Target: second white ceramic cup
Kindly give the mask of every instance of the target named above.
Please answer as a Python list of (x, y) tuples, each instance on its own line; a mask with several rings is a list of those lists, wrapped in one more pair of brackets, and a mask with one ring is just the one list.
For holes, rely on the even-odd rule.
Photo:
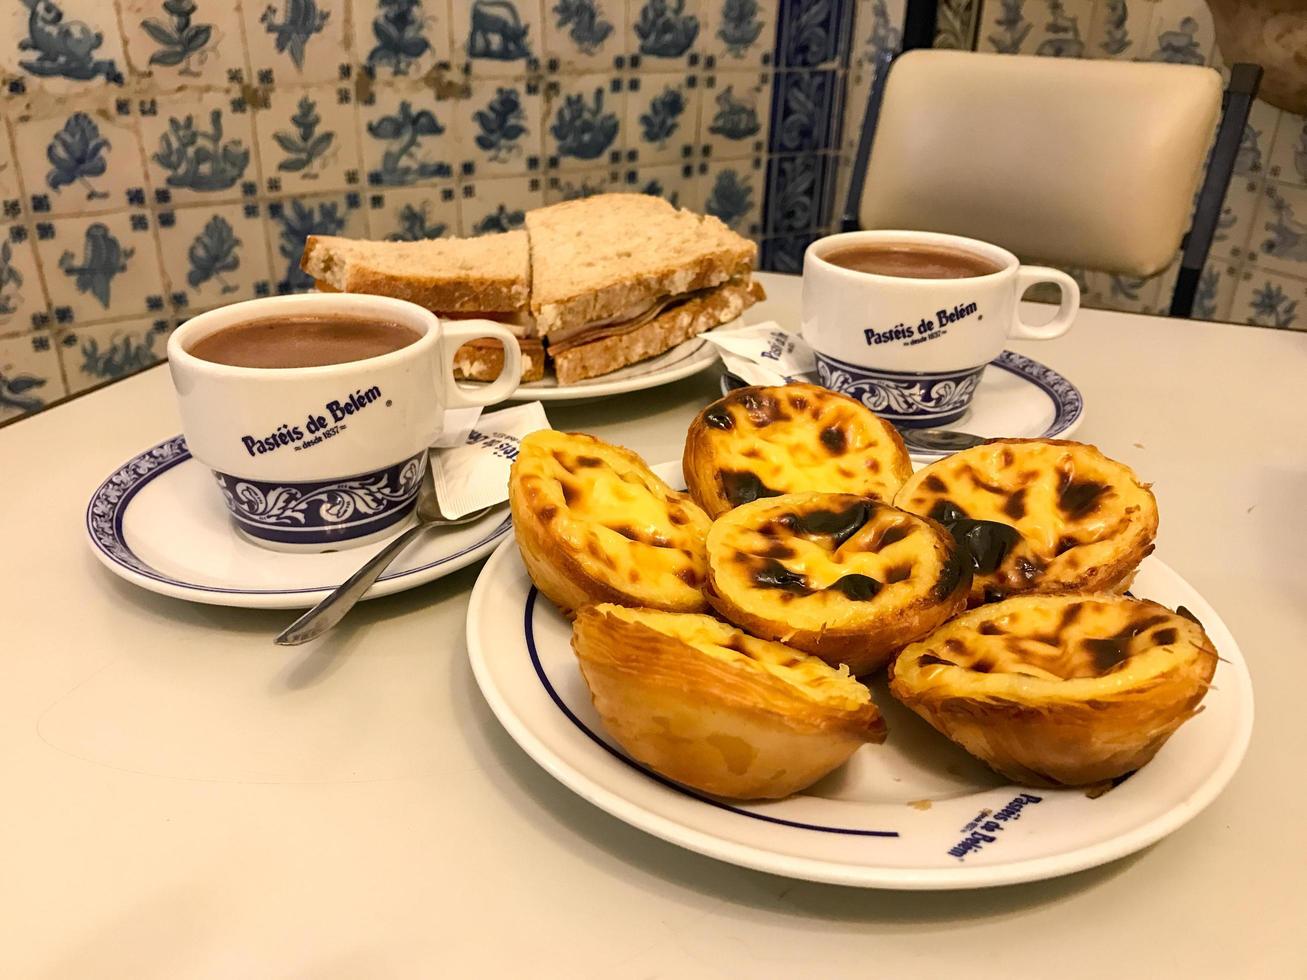
[[(959, 420), (967, 409), (986, 365), (1002, 351), (1008, 338), (1053, 339), (1070, 328), (1079, 307), (1079, 287), (1068, 274), (1048, 267), (1022, 265), (1013, 253), (989, 243), (953, 235), (907, 231), (856, 231), (824, 237), (812, 243), (805, 253), (802, 290), (802, 335), (816, 354), (819, 379), (823, 385), (851, 396), (899, 426), (941, 426)], [(852, 270), (825, 260), (832, 251), (852, 246), (888, 243), (945, 247), (975, 254), (992, 262), (999, 271), (969, 278), (939, 279), (897, 277)], [(1044, 281), (1060, 286), (1061, 304), (1052, 320), (1039, 326), (1021, 320), (1019, 302), (1027, 289)]]

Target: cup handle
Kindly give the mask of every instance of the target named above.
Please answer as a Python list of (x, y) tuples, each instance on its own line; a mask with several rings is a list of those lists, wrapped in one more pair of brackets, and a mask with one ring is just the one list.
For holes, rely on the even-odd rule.
[[(1009, 333), (1010, 337), (1024, 339), (1047, 340), (1061, 336), (1069, 329), (1078, 311), (1080, 303), (1080, 290), (1075, 280), (1065, 272), (1047, 267), (1021, 265), (1017, 271), (1016, 285), (1018, 302), (1014, 307), (1012, 328)], [(1059, 286), (1061, 295), (1059, 309), (1051, 321), (1038, 326), (1025, 323), (1021, 320), (1019, 304), (1021, 296), (1032, 286), (1042, 282), (1050, 282)]]
[[(517, 339), (509, 329), (497, 322), (480, 318), (455, 321), (444, 321), (441, 352), (448, 407), (475, 407), (492, 405), (504, 400), (514, 393), (519, 386), (522, 373), (522, 355)], [(454, 376), (454, 358), (459, 348), (468, 341), (481, 338), (497, 339), (504, 345), (504, 366), (498, 378), (483, 387), (461, 385)]]

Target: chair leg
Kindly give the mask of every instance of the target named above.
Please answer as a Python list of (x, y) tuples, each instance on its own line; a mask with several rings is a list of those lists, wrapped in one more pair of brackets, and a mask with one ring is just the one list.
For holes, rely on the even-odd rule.
[(1183, 248), (1181, 266), (1169, 313), (1171, 317), (1187, 318), (1191, 316), (1198, 283), (1209, 253), (1252, 104), (1260, 85), (1263, 69), (1257, 65), (1238, 63), (1232, 66), (1230, 82), (1223, 99), (1223, 112), (1209, 160), (1206, 174), (1199, 192), (1194, 218)]

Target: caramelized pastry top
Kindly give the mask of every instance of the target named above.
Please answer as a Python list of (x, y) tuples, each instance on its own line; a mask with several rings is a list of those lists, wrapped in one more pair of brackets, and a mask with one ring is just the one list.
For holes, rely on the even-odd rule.
[(947, 533), (933, 523), (880, 502), (853, 495), (808, 492), (762, 500), (737, 508), (717, 520), (709, 533), (708, 547), (712, 569), (712, 587), (745, 611), (791, 623), (797, 630), (844, 627), (865, 617), (891, 615), (916, 603), (944, 601), (954, 593), (966, 571), (959, 549)]
[(697, 597), (706, 573), (704, 542), (710, 521), (687, 495), (673, 490), (634, 453), (586, 435), (544, 430), (525, 437), (512, 472), (526, 505), (541, 524), (549, 526), (568, 557), (580, 563), (587, 573), (624, 594), (649, 595), (691, 603)]
[(1198, 669), (1210, 678), (1217, 657), (1200, 625), (1183, 607), (1175, 613), (1158, 604), (1122, 596), (1096, 595), (1026, 595), (978, 608), (950, 622), (927, 638), (905, 648), (894, 665), (895, 682), (915, 689), (952, 687), (969, 697), (985, 694), (1001, 697), (1021, 693), (1082, 698), (1146, 684), (1176, 670)]
[(849, 674), (847, 668), (834, 668), (819, 659), (779, 643), (756, 638), (713, 617), (705, 615), (673, 613), (603, 604), (594, 607), (595, 612), (644, 626), (687, 645), (718, 662), (743, 670), (760, 672), (782, 682), (795, 693), (833, 708), (854, 711), (872, 703), (870, 691)]
[(700, 439), (718, 491), (730, 508), (761, 498), (799, 491), (848, 492), (889, 502), (913, 469), (898, 432), (855, 400), (820, 387), (803, 383), (776, 387), (740, 388), (704, 409), (691, 427), (691, 440)]
[(950, 529), (972, 554), (977, 588), (988, 588), (990, 598), (1031, 589), (1056, 590), (1059, 584), (1078, 585), (1095, 570), (1134, 552), (1130, 568), (1149, 552), (1158, 521), (1155, 498), (1128, 467), (1104, 456), (1092, 446), (1056, 440), (1008, 440), (991, 442), (938, 460), (913, 475), (898, 493), (895, 504), (908, 511), (932, 517)]

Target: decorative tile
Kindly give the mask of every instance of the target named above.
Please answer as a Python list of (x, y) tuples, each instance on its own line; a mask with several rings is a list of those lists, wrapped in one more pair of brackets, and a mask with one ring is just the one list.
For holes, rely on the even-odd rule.
[(697, 208), (703, 199), (701, 189), (702, 181), (697, 165), (689, 163), (643, 166), (636, 170), (630, 170), (625, 174), (623, 191), (636, 191), (661, 197), (678, 207)]
[(452, 183), (433, 186), (374, 190), (367, 193), (369, 236), (375, 239), (410, 241), (441, 237), (455, 237), (460, 234), (457, 189)]
[(841, 106), (840, 76), (834, 71), (777, 72), (773, 87), (769, 146), (772, 153), (807, 153), (837, 145)]
[(26, 185), (30, 212), (36, 216), (109, 211), (144, 202), (144, 183), (140, 169), (141, 150), (134, 117), (113, 115), (101, 106), (88, 105), (85, 110), (66, 111), (42, 118), (19, 120), (15, 125), (18, 160)]
[(793, 232), (824, 229), (831, 221), (831, 212), (835, 157), (829, 155), (813, 153), (786, 157), (772, 156), (768, 162), (766, 189), (766, 231), (773, 234), (787, 234)]
[(44, 271), (57, 326), (146, 313), (162, 313), (164, 306), (164, 288), (159, 269), (159, 258), (148, 214), (138, 211), (87, 217), (58, 218), (36, 224), (37, 252)]
[(518, 175), (537, 172), (543, 168), (544, 96), (540, 85), (533, 80), (472, 80), (469, 97), (451, 104), (459, 116), (460, 175), (466, 178)]
[(1307, 281), (1269, 274), (1262, 270), (1246, 269), (1234, 293), (1230, 316), (1235, 321), (1276, 328), (1307, 330)]
[(540, 177), (512, 178), (479, 180), (474, 183), (465, 183), (461, 189), (459, 202), (460, 224), (465, 237), (522, 227), (526, 210), (545, 204), (545, 180)]
[(435, 101), (428, 90), (377, 89), (372, 104), (360, 108), (363, 165), (368, 187), (404, 186), (453, 178), (457, 153), (456, 130), (456, 110), (453, 103)]
[(126, 54), (135, 76), (147, 78), (165, 90), (190, 85), (226, 85), (234, 72), (244, 76), (246, 68), (239, 11), (235, 4), (221, 0), (120, 0)]
[(42, 409), (66, 396), (67, 392), (61, 374), (55, 346), (48, 334), (30, 334), (0, 339), (0, 421), (7, 421)]
[(1157, 0), (1150, 31), (1150, 40), (1141, 51), (1140, 60), (1158, 61), (1178, 64), (1205, 65), (1211, 60), (1216, 45), (1212, 18), (1204, 0)]
[(760, 253), (760, 267), (766, 270), (789, 274), (802, 274), (803, 256), (808, 246), (821, 235), (811, 232), (806, 232), (793, 235), (769, 238), (762, 241)]
[[(1033, 54), (1035, 45), (1036, 18), (1045, 13), (1043, 0), (985, 0), (976, 46), (976, 50), (1007, 54)], [(1033, 8), (1027, 13), (1027, 5)]]
[(1094, 53), (1089, 49), (1089, 38), (1094, 9), (1093, 0), (1033, 0), (1024, 6), (1032, 28), (1019, 53), (1055, 57), (1086, 58)]
[(11, 220), (19, 216), (23, 209), (23, 197), (20, 183), (17, 157), (10, 139), (8, 128), (0, 117), (0, 220)]
[(333, 81), (348, 76), (352, 59), (346, 45), (345, 34), (348, 19), (344, 4), (325, 0), (247, 0), (242, 6), (246, 44), (254, 82), (260, 85)]
[(436, 65), (452, 61), (450, 8), (448, 0), (357, 0), (353, 9), (356, 61), (373, 71), (379, 79), (401, 77), (420, 78)]
[(727, 161), (710, 166), (703, 175), (700, 187), (703, 198), (690, 205), (693, 210), (716, 216), (734, 230), (748, 237), (757, 237), (761, 231), (765, 172), (761, 157), (750, 160)]
[(776, 55), (778, 67), (792, 68), (838, 67), (847, 63), (847, 55), (852, 24), (853, 0), (781, 0)]
[(16, 76), (20, 81), (19, 92), (43, 92), (58, 96), (96, 92), (106, 84), (120, 86), (126, 81), (126, 62), (116, 14), (112, 6), (99, 0), (26, 0), (20, 3), (9, 3), (0, 8), (0, 68), (0, 76)]
[(626, 22), (627, 11), (625, 0), (544, 0), (543, 56), (549, 70), (566, 69), (593, 72), (625, 67), (627, 55), (636, 49)]
[(258, 188), (258, 176), (252, 151), (254, 144), (253, 115), (241, 100), (234, 103), (225, 93), (204, 93), (185, 101), (172, 99), (144, 101), (140, 121), (141, 136), (148, 162), (147, 168), (153, 204), (165, 205), (202, 200), (237, 200), (254, 195)]
[(456, 0), (453, 4), (453, 49), (457, 58), (465, 58), (471, 63), (473, 75), (479, 77), (521, 76), (535, 68), (541, 58), (544, 23), (542, 5), (551, 0)]
[(15, 224), (0, 227), (0, 335), (28, 331), (48, 324), (48, 304), (37, 267), (33, 242), (26, 226)]
[(57, 343), (70, 395), (134, 374), (165, 360), (167, 339), (174, 325), (164, 317), (108, 323), (69, 329), (59, 333)]
[(1263, 189), (1261, 204), (1256, 213), (1248, 246), (1250, 256), (1262, 270), (1288, 274), (1307, 279), (1307, 187), (1299, 187), (1267, 181)]
[(1086, 55), (1090, 57), (1124, 60), (1139, 60), (1152, 51), (1155, 38), (1150, 32), (1156, 4), (1139, 0), (1101, 0), (1096, 5), (1091, 21)]
[[(941, 0), (937, 7), (936, 30), (932, 45), (935, 48), (965, 50), (973, 50), (982, 0)], [(903, 19), (901, 9), (896, 23), (902, 24)], [(876, 6), (881, 6), (878, 0)]]
[(701, 60), (700, 52), (706, 42), (701, 7), (714, 0), (627, 0), (630, 54), (641, 59), (631, 65), (649, 71), (663, 71), (695, 67)]
[(621, 79), (598, 75), (579, 75), (548, 82), (545, 101), (546, 115), (545, 150), (548, 166), (573, 168), (618, 165), (622, 162), (622, 119), (624, 114), (626, 93)]
[(1240, 280), (1239, 271), (1235, 265), (1219, 258), (1210, 258), (1201, 274), (1195, 296), (1192, 318), (1202, 320), (1225, 321), (1230, 318), (1234, 294)]
[(361, 167), (356, 136), (355, 110), (350, 97), (352, 89), (328, 84), (303, 88), (275, 87), (269, 90), (267, 106), (254, 113), (260, 159), (264, 176), (264, 189), (271, 193), (300, 193), (343, 188), (362, 184)]
[(1281, 110), (1270, 160), (1269, 175), (1281, 181), (1307, 187), (1307, 117), (1292, 114)]
[(1234, 175), (1232, 179), (1224, 200), (1209, 254), (1239, 259), (1245, 255), (1253, 229), (1253, 219), (1262, 195), (1262, 181)]
[(1271, 156), (1282, 111), (1260, 100), (1255, 100), (1252, 104), (1235, 163), (1235, 172), (1239, 174), (1264, 174), (1271, 165)]
[(365, 239), (368, 234), (366, 213), (363, 207), (362, 192), (349, 192), (343, 195), (330, 195), (281, 199), (268, 203), (264, 225), (268, 240), (276, 292), (284, 292), (307, 289), (313, 284), (311, 278), (301, 270), (299, 264), (306, 238), (309, 234), (338, 235)]
[(703, 0), (701, 5), (703, 37), (700, 46), (706, 56), (714, 59), (717, 70), (729, 70), (771, 64), (775, 44), (777, 4), (766, 0)]
[[(869, 73), (881, 53), (898, 51), (902, 43), (902, 30), (905, 16), (906, 0), (858, 0), (855, 6), (849, 62), (850, 73)], [(950, 31), (962, 29), (960, 25), (955, 25), (948, 18), (961, 16), (969, 19), (973, 8), (978, 7), (977, 0), (946, 0), (938, 6), (938, 30), (935, 47), (963, 47), (970, 50), (970, 27), (966, 28), (966, 44), (941, 43), (947, 41)], [(965, 9), (965, 14), (954, 8)]]
[(713, 160), (757, 155), (765, 151), (768, 138), (771, 107), (771, 83), (769, 74), (755, 71), (721, 72), (702, 78), (698, 144), (710, 147)]
[(267, 217), (258, 203), (221, 205), (214, 207), (191, 207), (159, 212), (157, 216), (163, 266), (169, 287), (168, 308), (181, 313), (202, 310), (237, 300), (271, 293), (274, 277), (270, 269), (264, 225)]
[(641, 74), (628, 79), (625, 101), (625, 140), (628, 151), (627, 160), (638, 164), (674, 162), (691, 158), (697, 149), (699, 139), (700, 89), (697, 77), (672, 74)]
[(545, 181), (545, 204), (551, 204), (601, 194), (626, 190), (624, 174), (616, 169), (582, 172), (568, 172), (552, 174)]
[(1096, 289), (1091, 287), (1091, 293), (1098, 301), (1095, 305), (1103, 308), (1131, 312), (1150, 313), (1156, 311), (1160, 287), (1159, 276), (1145, 278), (1103, 273), (1091, 273), (1092, 277), (1098, 281)]

